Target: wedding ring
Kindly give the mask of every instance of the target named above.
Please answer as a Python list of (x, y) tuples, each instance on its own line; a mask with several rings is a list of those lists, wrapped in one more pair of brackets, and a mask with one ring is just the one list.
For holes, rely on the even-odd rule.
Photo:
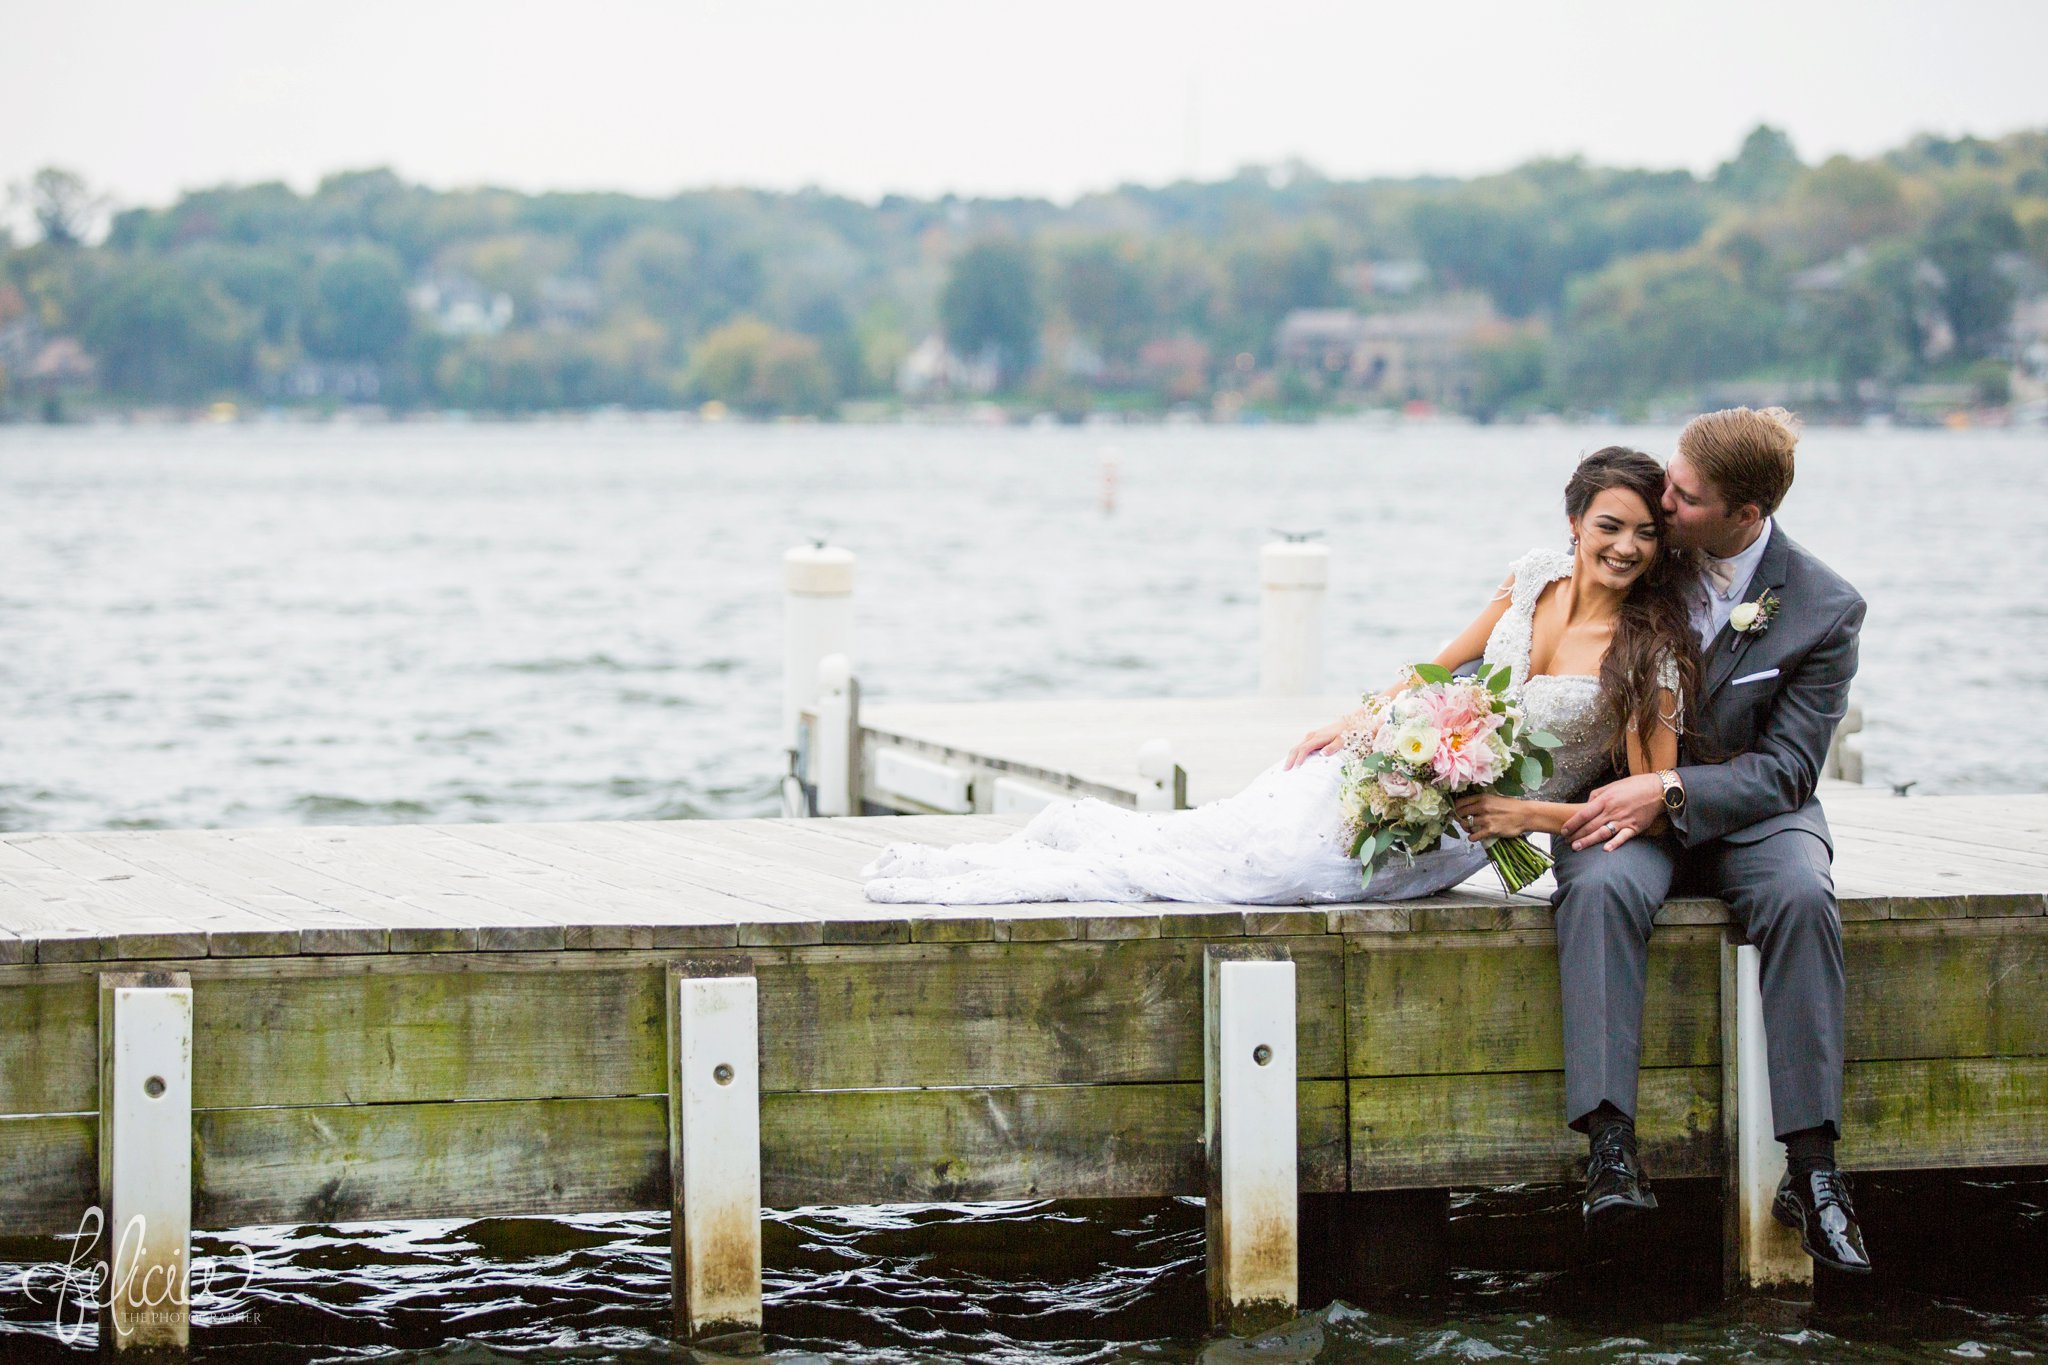
[(1613, 821), (1607, 821), (1604, 827), (1610, 835), (1618, 832), (1618, 827)]

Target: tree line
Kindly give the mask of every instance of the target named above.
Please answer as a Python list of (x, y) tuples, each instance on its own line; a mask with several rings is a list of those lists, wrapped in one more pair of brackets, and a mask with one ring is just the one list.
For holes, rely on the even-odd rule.
[(913, 354), (979, 367), (969, 379), (940, 365), (920, 394), (958, 397), (965, 385), (1063, 410), (1207, 405), (1226, 389), (1277, 407), (1346, 401), (1342, 380), (1277, 354), (1275, 328), (1300, 308), (1400, 314), (1448, 298), (1483, 299), (1498, 323), (1471, 342), (1476, 412), (1609, 408), (1747, 379), (1807, 380), (1847, 400), (1918, 379), (1966, 380), (1998, 399), (2015, 302), (2048, 291), (2048, 130), (1987, 139), (1923, 137), (1877, 158), (1803, 162), (1781, 132), (1759, 127), (1714, 173), (1604, 168), (1573, 159), (1539, 161), (1478, 179), (1332, 180), (1305, 166), (1252, 167), (1219, 182), (1122, 187), (1062, 205), (1035, 199), (851, 199), (817, 191), (697, 190), (662, 199), (616, 194), (429, 189), (380, 168), (329, 175), (308, 195), (276, 183), (197, 189), (169, 205), (112, 211), (77, 175), (50, 168), (13, 192), (25, 230), (0, 239), (0, 403), (19, 412), (47, 376), (35, 358), (66, 337), (91, 361), (81, 401), (152, 404), (333, 402), (496, 411), (721, 404), (745, 414), (832, 414), (850, 400), (892, 400)]

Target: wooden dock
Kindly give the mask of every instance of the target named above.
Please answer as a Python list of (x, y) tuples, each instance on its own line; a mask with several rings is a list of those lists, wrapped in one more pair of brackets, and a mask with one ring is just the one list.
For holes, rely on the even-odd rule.
[[(1548, 904), (1471, 885), (1423, 902), (1312, 907), (1066, 904), (956, 907), (877, 906), (862, 898), (856, 871), (883, 842), (999, 839), (1022, 815), (4, 835), (0, 850), (0, 1221), (17, 1234), (72, 1234), (85, 1209), (155, 1201), (211, 1229), (258, 1223), (671, 1208), (677, 1217), (680, 1330), (759, 1318), (758, 1228), (752, 1279), (705, 1308), (706, 1260), (746, 1256), (697, 1228), (719, 1189), (743, 1206), (1212, 1194), (1212, 1218), (1228, 1211), (1221, 1153), (1282, 1141), (1290, 1164), (1259, 1169), (1312, 1194), (1574, 1180), (1580, 1140), (1563, 1130), (1559, 992)], [(1850, 978), (1845, 1165), (1864, 1170), (2048, 1163), (2048, 797), (1862, 798), (1831, 801)], [(1662, 911), (1645, 1022), (1641, 1133), (1655, 1175), (1735, 1180), (1740, 1138), (1736, 946), (1719, 903), (1676, 900)], [(1293, 1032), (1277, 1031), (1250, 1080), (1230, 1081), (1215, 972), (1248, 957), (1290, 964)], [(731, 1006), (746, 1026), (704, 1104), (744, 1095), (758, 1144), (689, 1132), (692, 1023)], [(187, 1050), (156, 1063), (128, 1057), (124, 1016), (154, 999), (186, 1002)], [(1223, 1119), (1284, 1108), (1230, 1099), (1280, 1076), (1295, 1101), (1281, 1137), (1224, 1136)], [(1218, 1273), (1225, 1308), (1293, 1273), (1273, 1263)], [(680, 1175), (720, 1153), (741, 1160), (740, 1176)], [(696, 989), (745, 981), (744, 1001)]]

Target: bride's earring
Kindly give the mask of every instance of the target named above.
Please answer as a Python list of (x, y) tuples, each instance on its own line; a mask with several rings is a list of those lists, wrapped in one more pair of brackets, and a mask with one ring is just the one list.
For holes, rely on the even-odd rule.
[(1579, 535), (1573, 534), (1570, 540), (1570, 548), (1575, 551), (1579, 545)]

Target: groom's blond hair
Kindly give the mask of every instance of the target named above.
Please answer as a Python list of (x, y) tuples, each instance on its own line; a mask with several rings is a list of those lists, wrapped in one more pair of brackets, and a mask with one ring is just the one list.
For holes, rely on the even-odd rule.
[(1678, 437), (1677, 451), (1722, 497), (1730, 511), (1753, 502), (1766, 517), (1775, 511), (1794, 482), (1794, 451), (1801, 427), (1800, 418), (1780, 406), (1757, 410), (1739, 407), (1702, 414), (1691, 420)]

